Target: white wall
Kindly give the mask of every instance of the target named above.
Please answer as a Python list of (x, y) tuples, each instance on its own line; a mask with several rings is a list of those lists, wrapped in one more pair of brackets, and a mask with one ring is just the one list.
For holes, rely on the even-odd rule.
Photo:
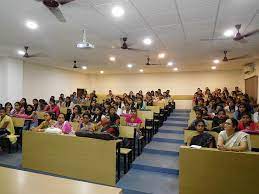
[(0, 81), (1, 85), (0, 96), (0, 102), (4, 103), (7, 101), (9, 101), (13, 103), (16, 101), (21, 99), (23, 95), (23, 61), (18, 59), (6, 58), (1, 57), (3, 58), (0, 58)]
[(242, 90), (244, 87), (242, 71), (209, 71), (207, 72), (186, 72), (168, 73), (146, 74), (134, 74), (112, 75), (99, 75), (92, 78), (93, 88), (96, 88), (97, 93), (107, 93), (109, 89), (113, 89), (113, 93), (120, 93), (132, 91), (136, 92), (140, 90), (146, 91), (160, 88), (162, 90), (170, 89), (172, 94), (179, 95), (191, 95), (195, 92), (198, 87), (203, 88), (208, 87), (211, 89), (227, 87), (231, 90), (233, 90), (235, 86), (239, 86)]
[(84, 88), (88, 89), (90, 86), (89, 76), (80, 73), (54, 68), (47, 66), (42, 66), (25, 63), (24, 66), (24, 80), (23, 84), (24, 98), (25, 96), (30, 103), (33, 98), (43, 98), (48, 100), (51, 95), (58, 97), (60, 93), (64, 93), (66, 95), (70, 94), (77, 90), (77, 88)]

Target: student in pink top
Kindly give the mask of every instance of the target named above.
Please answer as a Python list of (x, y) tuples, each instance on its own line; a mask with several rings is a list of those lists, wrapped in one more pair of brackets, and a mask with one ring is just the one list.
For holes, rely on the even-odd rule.
[(62, 113), (60, 113), (57, 119), (57, 121), (55, 125), (53, 126), (56, 128), (58, 128), (62, 130), (62, 133), (66, 134), (70, 134), (74, 132), (73, 131), (71, 124), (67, 121), (65, 121), (65, 115)]
[(14, 105), (14, 109), (11, 110), (10, 115), (12, 117), (21, 117), (22, 114), (23, 116), (25, 111), (26, 110), (22, 109), (21, 103), (20, 102), (16, 102)]
[(137, 136), (140, 136), (141, 135), (140, 126), (142, 122), (142, 121), (137, 115), (137, 110), (136, 108), (132, 108), (131, 110), (131, 114), (130, 115), (126, 115), (126, 119), (125, 120), (128, 126), (131, 126), (136, 128), (137, 132)]

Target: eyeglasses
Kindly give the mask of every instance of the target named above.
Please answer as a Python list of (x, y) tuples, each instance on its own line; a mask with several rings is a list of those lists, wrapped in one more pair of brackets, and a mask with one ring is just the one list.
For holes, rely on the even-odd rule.
[(199, 127), (204, 127), (206, 125), (196, 125)]
[(226, 122), (224, 123), (227, 125), (232, 125), (232, 123)]

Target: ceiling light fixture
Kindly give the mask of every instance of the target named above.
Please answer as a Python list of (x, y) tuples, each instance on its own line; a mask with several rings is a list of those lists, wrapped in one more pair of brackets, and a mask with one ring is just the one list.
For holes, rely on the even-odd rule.
[(22, 55), (21, 56), (25, 55), (25, 51), (21, 50), (19, 50), (17, 51), (18, 55)]
[(104, 71), (102, 70), (101, 69), (100, 74), (104, 74)]
[(143, 41), (144, 44), (147, 45), (151, 45), (152, 44), (152, 40), (149, 38), (145, 38)]
[(128, 64), (127, 66), (128, 68), (132, 68), (134, 66), (132, 64)]
[(233, 30), (229, 29), (230, 30), (226, 30), (224, 33), (225, 38), (226, 37), (230, 37), (234, 36), (234, 34)]
[(117, 60), (116, 59), (114, 56), (112, 56), (108, 59), (113, 62)]
[(142, 69), (138, 70), (142, 73), (145, 71)]
[(214, 70), (216, 69), (216, 66), (212, 66), (211, 69)]
[(178, 71), (178, 68), (177, 67), (172, 70), (177, 71)]
[(169, 62), (168, 61), (167, 66), (173, 66), (174, 63), (173, 62)]
[(28, 21), (27, 20), (25, 24), (27, 28), (34, 30), (38, 28), (39, 27), (37, 23), (33, 21), (29, 20)]
[(87, 43), (86, 36), (86, 32), (87, 31), (83, 30), (83, 38), (82, 42), (77, 43), (77, 48), (84, 49), (94, 48), (96, 47), (92, 44), (88, 42)]
[(165, 53), (159, 53), (158, 56), (159, 59), (161, 59), (165, 58)]
[(220, 62), (220, 60), (216, 59), (214, 60), (213, 61), (214, 64), (219, 64)]
[(122, 17), (123, 16), (125, 12), (123, 8), (119, 6), (116, 6), (112, 8), (112, 15), (115, 17)]
[(86, 66), (82, 66), (82, 69), (85, 70), (88, 68)]

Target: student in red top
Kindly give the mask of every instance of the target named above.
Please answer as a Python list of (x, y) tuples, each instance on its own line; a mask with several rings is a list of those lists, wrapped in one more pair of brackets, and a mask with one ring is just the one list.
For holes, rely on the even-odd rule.
[(55, 117), (57, 118), (59, 116), (60, 112), (59, 106), (55, 103), (55, 100), (51, 98), (49, 102), (49, 103), (48, 107), (47, 105), (44, 111), (55, 113)]
[(242, 114), (240, 122), (239, 120), (238, 128), (241, 130), (256, 130), (257, 126), (256, 127), (256, 123), (253, 122), (251, 118), (251, 115), (249, 113), (245, 112), (243, 113)]

